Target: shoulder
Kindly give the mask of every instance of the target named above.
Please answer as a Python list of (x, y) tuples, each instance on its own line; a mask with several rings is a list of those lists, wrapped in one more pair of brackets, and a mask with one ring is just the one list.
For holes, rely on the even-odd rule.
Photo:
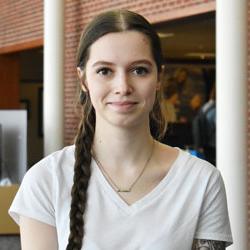
[(204, 160), (192, 155), (188, 152), (182, 149), (176, 147), (172, 147), (167, 145), (160, 144), (158, 156), (158, 161), (161, 163), (162, 169), (167, 170), (168, 175), (170, 174), (173, 180), (174, 180), (178, 183), (192, 185), (192, 183), (197, 186), (202, 185), (205, 187), (208, 183), (214, 182), (218, 179), (220, 179), (220, 173), (218, 169), (210, 163)]
[(204, 160), (192, 155), (188, 152), (181, 149), (177, 149), (179, 150), (179, 154), (175, 162), (175, 167), (178, 174), (177, 176), (183, 180), (183, 182), (191, 184), (192, 183), (198, 187), (202, 186), (205, 188), (208, 186), (215, 185), (223, 183), (223, 182), (220, 171), (214, 166), (210, 163)]
[(172, 168), (179, 172), (177, 173), (179, 174), (183, 173), (185, 175), (198, 175), (196, 176), (203, 175), (207, 176), (210, 175), (214, 175), (219, 174), (219, 172), (217, 168), (207, 161), (204, 160), (193, 155), (189, 152), (177, 147), (173, 147), (159, 142), (156, 144), (159, 145), (156, 149), (156, 156), (157, 162), (160, 162), (160, 164), (166, 166), (164, 167), (165, 169), (167, 165), (167, 169)]
[(215, 107), (215, 103), (214, 100), (210, 100), (202, 106), (202, 111), (205, 113), (209, 111), (211, 109)]
[(63, 201), (67, 200), (70, 194), (73, 178), (74, 154), (74, 146), (70, 146), (62, 149), (49, 155), (30, 168), (25, 175), (9, 210), (10, 214), (17, 223), (19, 223), (20, 215), (35, 219), (53, 226), (56, 226), (55, 217), (55, 212), (58, 208), (63, 209), (61, 204), (58, 205), (58, 197), (62, 198), (63, 194)]
[(24, 180), (27, 179), (42, 179), (46, 178), (50, 179), (55, 175), (66, 172), (72, 170), (73, 172), (74, 158), (74, 145), (69, 146), (65, 147), (64, 148), (53, 153), (47, 156), (38, 162), (33, 166), (29, 169), (25, 175)]
[(183, 157), (183, 165), (179, 167), (179, 173), (184, 173), (181, 177), (186, 187), (187, 187), (197, 191), (193, 193), (193, 200), (195, 195), (203, 199), (203, 203), (202, 205), (204, 210), (214, 207), (214, 211), (220, 212), (221, 211), (225, 212), (227, 208), (226, 193), (224, 182), (221, 174), (218, 169), (208, 162), (190, 154), (190, 153), (184, 151), (180, 151)]
[(182, 167), (190, 171), (191, 170), (194, 172), (207, 174), (212, 175), (217, 173), (218, 174), (219, 172), (217, 168), (213, 165), (207, 161), (191, 154), (190, 152), (179, 149), (180, 153), (178, 154), (182, 155), (183, 162), (185, 163)]

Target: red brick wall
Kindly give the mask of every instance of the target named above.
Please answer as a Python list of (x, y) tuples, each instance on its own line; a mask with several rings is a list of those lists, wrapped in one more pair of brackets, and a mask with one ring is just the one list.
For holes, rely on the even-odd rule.
[(11, 52), (27, 48), (30, 48), (42, 45), (43, 29), (43, 0), (21, 0), (17, 1), (13, 0), (0, 0), (0, 54), (2, 53)]
[(155, 23), (165, 21), (176, 18), (207, 12), (215, 9), (215, 0), (157, 0), (153, 1), (137, 0), (130, 1), (120, 0), (115, 0), (83, 1), (80, 5), (78, 1), (66, 0), (65, 25), (65, 36), (66, 40), (65, 57), (65, 144), (71, 144), (74, 137), (77, 126), (77, 117), (74, 111), (74, 105), (76, 98), (76, 86), (77, 84), (75, 62), (75, 57), (76, 49), (81, 31), (86, 23), (88, 23), (92, 17), (101, 12), (112, 9), (121, 8), (125, 8), (139, 13), (145, 16), (150, 21)]

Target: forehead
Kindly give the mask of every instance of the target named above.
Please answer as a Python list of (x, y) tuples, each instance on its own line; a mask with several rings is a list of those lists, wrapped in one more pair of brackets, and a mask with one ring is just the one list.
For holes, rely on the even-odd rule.
[(150, 41), (147, 36), (140, 32), (136, 31), (125, 31), (123, 32), (110, 33), (103, 36), (93, 43), (90, 48), (89, 61), (103, 60), (112, 61), (110, 62), (116, 61), (120, 62), (121, 61), (126, 61), (142, 59), (153, 60)]

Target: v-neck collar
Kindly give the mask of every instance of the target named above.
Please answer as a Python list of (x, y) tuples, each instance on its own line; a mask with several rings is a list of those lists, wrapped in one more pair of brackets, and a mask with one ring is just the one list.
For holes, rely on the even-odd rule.
[(179, 151), (177, 156), (175, 160), (170, 167), (168, 171), (164, 177), (152, 190), (142, 197), (133, 203), (131, 204), (126, 203), (122, 198), (113, 188), (101, 171), (93, 158), (92, 159), (93, 174), (97, 173), (96, 174), (97, 179), (102, 186), (105, 192), (112, 200), (125, 214), (130, 215), (135, 213), (140, 209), (145, 206), (153, 202), (153, 200), (159, 196), (169, 183), (174, 177), (178, 171), (178, 166), (183, 165), (183, 158), (185, 154), (181, 149), (177, 148)]

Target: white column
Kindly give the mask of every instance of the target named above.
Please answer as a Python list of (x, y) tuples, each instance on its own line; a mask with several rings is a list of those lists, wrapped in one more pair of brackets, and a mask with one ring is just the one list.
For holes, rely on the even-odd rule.
[(216, 25), (217, 79), (217, 165), (222, 173), (225, 183), (227, 193), (229, 213), (233, 235), (234, 244), (227, 249), (242, 250), (247, 250), (247, 156), (247, 52), (247, 0), (216, 0), (216, 14), (217, 20)]
[(44, 117), (44, 154), (47, 155), (52, 152), (61, 148), (62, 148), (64, 139), (63, 122), (64, 124), (63, 116), (64, 98), (63, 100), (64, 82), (64, 0), (44, 0)]

